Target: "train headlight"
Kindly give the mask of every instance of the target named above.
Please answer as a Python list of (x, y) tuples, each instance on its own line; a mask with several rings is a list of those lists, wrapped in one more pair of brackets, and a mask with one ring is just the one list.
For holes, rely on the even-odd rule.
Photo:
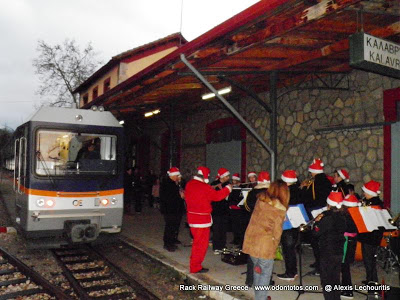
[(114, 205), (117, 203), (117, 198), (113, 197), (111, 200), (111, 204)]
[(102, 198), (104, 199), (100, 199), (102, 200), (100, 201), (103, 206), (105, 206), (109, 205), (109, 200), (105, 198)]
[(47, 200), (46, 201), (46, 207), (49, 207), (50, 208), (54, 206), (55, 205), (55, 201), (53, 199), (49, 199)]
[(40, 199), (38, 199), (36, 203), (37, 203), (37, 206), (42, 207), (44, 206), (45, 202), (46, 201), (42, 198)]

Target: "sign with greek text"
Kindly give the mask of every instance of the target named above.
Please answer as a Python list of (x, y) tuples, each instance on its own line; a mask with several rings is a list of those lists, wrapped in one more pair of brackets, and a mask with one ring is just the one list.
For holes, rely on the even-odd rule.
[(354, 34), (349, 37), (350, 45), (350, 66), (355, 68), (396, 78), (400, 78), (400, 45), (362, 32)]

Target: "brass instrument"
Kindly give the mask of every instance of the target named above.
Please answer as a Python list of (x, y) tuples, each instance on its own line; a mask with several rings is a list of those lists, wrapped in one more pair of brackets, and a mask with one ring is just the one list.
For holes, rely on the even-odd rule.
[[(309, 231), (307, 230), (312, 230), (316, 221), (317, 221), (316, 219), (321, 215), (324, 213), (321, 213), (316, 216), (316, 217), (309, 221), (305, 224), (301, 224), (299, 227), (299, 231), (302, 232)], [(318, 221), (322, 218), (321, 216)]]
[(391, 219), (388, 220), (389, 223), (394, 226), (398, 227), (400, 226), (396, 225), (400, 218), (400, 212), (395, 218)]
[(300, 188), (306, 187), (307, 189), (311, 186), (314, 181), (314, 177), (311, 177), (306, 179), (300, 184)]

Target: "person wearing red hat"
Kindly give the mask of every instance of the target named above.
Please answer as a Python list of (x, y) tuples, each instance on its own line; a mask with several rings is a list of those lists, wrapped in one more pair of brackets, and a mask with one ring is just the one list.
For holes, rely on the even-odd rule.
[[(226, 248), (226, 235), (228, 230), (229, 220), (229, 204), (227, 199), (220, 201), (212, 203), (212, 212), (213, 224), (211, 229), (213, 234), (212, 235), (212, 239), (214, 254), (218, 255), (222, 253), (223, 249)], [(215, 188), (216, 190), (220, 190), (224, 187), (229, 184), (230, 172), (225, 168), (218, 168), (218, 179), (211, 183), (211, 186)]]
[[(282, 249), (283, 254), (285, 263), (285, 273), (277, 275), (278, 279), (292, 281), (297, 277), (297, 256), (295, 248), (298, 240), (299, 231), (298, 228), (291, 228), (293, 229), (283, 230), (281, 239)], [(296, 171), (292, 170), (285, 170), (282, 174), (281, 178), (287, 185), (289, 189), (290, 196), (289, 205), (294, 205), (301, 204), (301, 201), (299, 197), (299, 186)]]
[(318, 239), (319, 247), (321, 251), (320, 264), (320, 274), (321, 284), (323, 288), (323, 292), (325, 300), (340, 300), (341, 290), (333, 288), (332, 291), (325, 287), (330, 286), (334, 287), (340, 285), (340, 280), (341, 264), (343, 256), (345, 238), (343, 237), (346, 230), (346, 219), (342, 209), (343, 197), (341, 192), (331, 192), (327, 198), (328, 209), (316, 217), (313, 231), (313, 235)]
[[(360, 233), (357, 237), (361, 244), (362, 253), (364, 265), (366, 270), (366, 280), (362, 281), (362, 283), (367, 284), (373, 284), (378, 282), (378, 279), (376, 265), (376, 256), (378, 248), (382, 239), (383, 233), (381, 230), (373, 230), (375, 231), (364, 233)], [(362, 201), (363, 206), (378, 206), (383, 208), (383, 204), (381, 200), (378, 195), (380, 194), (380, 183), (372, 180), (363, 185), (362, 189), (364, 193), (364, 197)]]
[[(254, 187), (248, 194), (246, 199), (244, 203), (245, 210), (246, 210), (244, 231), (247, 228), (251, 218), (252, 213), (256, 204), (258, 194), (265, 192), (269, 188), (270, 184), (270, 174), (266, 171), (261, 171), (257, 177), (257, 183)], [(247, 270), (245, 284), (252, 287), (254, 276), (253, 270), (254, 266), (251, 259), (248, 259)], [(245, 233), (243, 232), (243, 238)]]
[(180, 172), (178, 168), (172, 166), (167, 173), (168, 177), (163, 180), (160, 186), (160, 210), (164, 217), (165, 223), (163, 240), (164, 242), (164, 247), (167, 251), (171, 252), (175, 251), (177, 247), (176, 244), (180, 243), (177, 238), (179, 233), (179, 229), (181, 221), (184, 211), (184, 201), (180, 192), (179, 183), (178, 185)]
[[(341, 267), (342, 281), (342, 286), (352, 286), (351, 274), (350, 265), (354, 262), (355, 258), (356, 247), (357, 241), (356, 237), (357, 235), (357, 229), (355, 224), (353, 220), (348, 211), (348, 208), (352, 207), (356, 207), (361, 204), (355, 195), (348, 194), (343, 201), (344, 213), (346, 220), (346, 231), (344, 234), (345, 239), (344, 254)], [(353, 299), (353, 291), (349, 290), (345, 290), (340, 293), (343, 298), (349, 299)]]
[(334, 180), (336, 185), (335, 190), (336, 190), (342, 193), (343, 197), (346, 197), (349, 193), (348, 185), (349, 179), (349, 173), (344, 169), (339, 169), (335, 171), (334, 176)]
[(208, 272), (208, 269), (202, 267), (202, 263), (206, 254), (208, 246), (210, 233), (210, 228), (212, 224), (212, 220), (211, 216), (212, 208), (211, 203), (214, 201), (222, 201), (229, 195), (232, 189), (231, 185), (228, 185), (218, 191), (207, 184), (210, 171), (207, 167), (201, 167), (197, 168), (197, 175), (185, 185), (185, 198), (187, 210), (187, 218), (190, 229), (193, 236), (193, 242), (190, 260), (190, 273), (203, 273)]
[(229, 210), (229, 216), (233, 234), (233, 241), (230, 243), (241, 247), (242, 243), (242, 239), (241, 234), (242, 230), (243, 232), (245, 231), (241, 229), (244, 225), (244, 213), (238, 205), (243, 198), (242, 191), (240, 185), (240, 174), (235, 172), (232, 176), (232, 184), (233, 188), (232, 193), (228, 196)]
[(254, 188), (257, 184), (257, 174), (255, 172), (251, 171), (250, 171), (247, 176), (248, 178), (249, 183), (247, 185), (248, 188)]
[[(323, 162), (319, 159), (314, 159), (313, 163), (309, 166), (308, 170), (311, 175), (311, 179), (304, 181), (300, 186), (300, 190), (299, 194), (300, 198), (304, 204), (307, 211), (311, 216), (311, 211), (318, 208), (325, 207), (327, 200), (326, 200), (332, 189), (332, 186), (325, 173), (324, 172), (324, 166)], [(313, 237), (310, 241), (313, 250), (315, 261), (311, 266), (315, 268), (315, 271), (312, 272), (312, 276), (313, 275), (319, 276), (320, 254), (318, 244), (318, 240)]]

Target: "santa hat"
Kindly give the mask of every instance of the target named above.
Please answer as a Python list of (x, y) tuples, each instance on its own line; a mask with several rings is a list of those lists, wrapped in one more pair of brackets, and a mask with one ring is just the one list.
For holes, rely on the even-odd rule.
[(216, 175), (220, 178), (225, 177), (230, 175), (230, 172), (225, 168), (220, 168), (218, 171), (218, 175)]
[(167, 174), (170, 176), (174, 176), (178, 175), (179, 177), (180, 173), (180, 172), (178, 168), (177, 167), (174, 167), (170, 168), (167, 172)]
[(327, 204), (329, 204), (331, 206), (338, 207), (336, 208), (341, 208), (343, 201), (343, 196), (341, 192), (334, 192), (332, 191), (329, 195), (327, 199)]
[(270, 183), (270, 174), (266, 171), (261, 171), (258, 176), (257, 181), (259, 183)]
[(204, 179), (204, 182), (207, 183), (209, 182), (209, 179), (208, 178), (210, 173), (210, 169), (206, 167), (202, 166), (201, 166), (197, 168), (197, 174), (202, 175)]
[(250, 177), (252, 176), (257, 177), (256, 173), (251, 171), (252, 172), (249, 172), (247, 176)]
[(289, 183), (294, 183), (298, 181), (296, 171), (292, 170), (285, 170), (282, 175), (281, 178), (284, 182)]
[(348, 207), (356, 207), (361, 205), (361, 204), (358, 200), (356, 196), (350, 194), (346, 196), (343, 202), (343, 206), (344, 205)]
[(324, 166), (323, 162), (319, 159), (314, 159), (313, 163), (310, 165), (308, 171), (312, 173), (315, 173), (319, 174), (324, 172), (323, 167)]
[(379, 187), (380, 189), (380, 183), (372, 180), (363, 185), (362, 190), (366, 193), (374, 197), (378, 196), (379, 193), (380, 195)]
[(238, 173), (234, 173), (232, 176), (232, 180), (235, 180), (240, 181), (240, 174)]
[(326, 176), (328, 180), (329, 180), (332, 185), (332, 186), (336, 187), (337, 186), (335, 182), (334, 177), (332, 176), (326, 175), (328, 176)]
[(349, 182), (349, 173), (344, 169), (340, 169), (336, 171), (342, 179), (346, 181), (347, 182)]

